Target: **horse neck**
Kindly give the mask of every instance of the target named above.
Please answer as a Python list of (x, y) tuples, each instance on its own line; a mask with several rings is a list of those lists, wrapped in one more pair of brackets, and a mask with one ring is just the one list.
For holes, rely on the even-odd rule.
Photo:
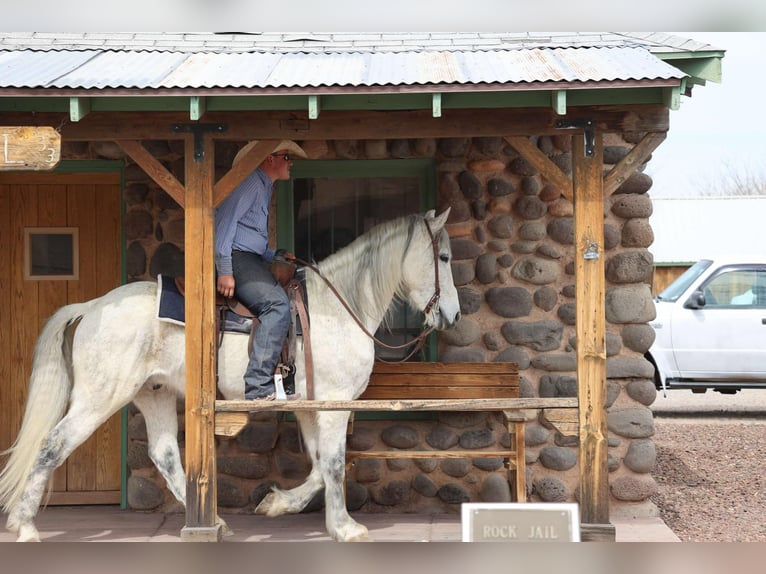
[(354, 314), (371, 330), (377, 328), (382, 322), (391, 303), (401, 287), (402, 279), (402, 262), (407, 244), (406, 234), (397, 233), (395, 229), (388, 229), (383, 233), (377, 234), (372, 237), (363, 236), (342, 250), (326, 258), (318, 266), (322, 274), (334, 287), (340, 295), (348, 304)]

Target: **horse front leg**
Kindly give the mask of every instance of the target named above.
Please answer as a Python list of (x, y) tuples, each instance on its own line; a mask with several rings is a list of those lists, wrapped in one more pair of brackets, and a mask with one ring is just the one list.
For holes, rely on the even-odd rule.
[(327, 531), (335, 540), (343, 542), (350, 541), (364, 541), (369, 540), (368, 529), (354, 520), (347, 511), (344, 490), (346, 476), (345, 471), (346, 437), (347, 428), (350, 411), (328, 411), (317, 413), (319, 442), (318, 443), (318, 460), (325, 487), (325, 519)]
[[(177, 500), (186, 506), (186, 479), (181, 460), (178, 442), (178, 426), (175, 395), (165, 391), (154, 391), (145, 386), (134, 399), (134, 403), (144, 416), (147, 431), (148, 453), (158, 470), (165, 480), (168, 488)], [(216, 515), (216, 523), (222, 526), (224, 536), (229, 536), (233, 533), (224, 520)]]

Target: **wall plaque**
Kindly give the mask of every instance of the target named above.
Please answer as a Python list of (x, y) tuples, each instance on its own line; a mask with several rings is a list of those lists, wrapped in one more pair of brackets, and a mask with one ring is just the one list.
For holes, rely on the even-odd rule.
[(28, 170), (39, 171), (52, 169), (60, 162), (61, 136), (54, 128), (47, 126), (38, 127), (26, 126), (0, 126), (0, 171), (19, 171)]
[(461, 510), (462, 541), (468, 542), (580, 542), (579, 511), (577, 503), (463, 503)]

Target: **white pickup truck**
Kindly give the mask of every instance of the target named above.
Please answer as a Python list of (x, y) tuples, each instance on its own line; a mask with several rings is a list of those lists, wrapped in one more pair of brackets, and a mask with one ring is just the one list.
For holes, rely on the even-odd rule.
[(694, 392), (704, 392), (710, 388), (723, 393), (733, 394), (743, 388), (766, 388), (766, 258), (753, 259), (701, 259), (655, 298), (656, 319), (650, 323), (657, 337), (645, 357), (655, 365), (655, 382), (658, 389), (690, 389)]

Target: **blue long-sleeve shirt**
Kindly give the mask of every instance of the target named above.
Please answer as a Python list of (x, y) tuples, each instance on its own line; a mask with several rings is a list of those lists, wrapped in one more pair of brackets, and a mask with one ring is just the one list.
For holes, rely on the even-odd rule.
[(231, 252), (235, 250), (252, 252), (261, 255), (266, 262), (273, 262), (275, 250), (268, 246), (268, 233), (269, 211), (273, 189), (271, 179), (259, 168), (254, 171), (234, 189), (215, 211), (215, 261), (217, 270), (220, 275), (232, 275)]

